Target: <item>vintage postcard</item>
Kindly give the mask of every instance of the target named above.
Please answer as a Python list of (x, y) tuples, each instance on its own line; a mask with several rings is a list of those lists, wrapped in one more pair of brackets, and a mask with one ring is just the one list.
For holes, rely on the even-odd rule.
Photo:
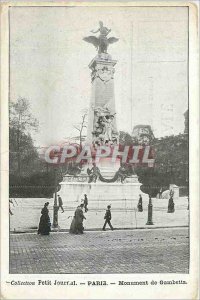
[(1, 276), (1, 299), (198, 299), (199, 273), (198, 263), (199, 223), (199, 157), (198, 48), (199, 38), (198, 34), (199, 6), (198, 1), (95, 2), (39, 1), (1, 1), (1, 8)]

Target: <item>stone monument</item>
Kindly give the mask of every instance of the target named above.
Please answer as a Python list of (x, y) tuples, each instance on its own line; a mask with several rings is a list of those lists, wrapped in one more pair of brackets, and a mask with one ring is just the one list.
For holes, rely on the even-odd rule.
[[(100, 146), (105, 145), (111, 147), (118, 144), (118, 132), (116, 119), (117, 115), (115, 107), (114, 77), (116, 61), (112, 59), (111, 55), (107, 53), (108, 46), (113, 43), (118, 42), (117, 38), (113, 37), (107, 38), (111, 30), (104, 26), (100, 20), (99, 27), (96, 31), (92, 30), (92, 33), (99, 33), (99, 37), (93, 36), (89, 36), (82, 39), (94, 45), (98, 53), (92, 60), (89, 65), (91, 72), (91, 99), (89, 108), (87, 136), (86, 143), (96, 149)], [(75, 176), (65, 175), (61, 186), (60, 195), (64, 198), (76, 203), (82, 200), (84, 194), (88, 195), (90, 207), (105, 208), (107, 204), (112, 204), (112, 207), (122, 208), (127, 206), (131, 208), (137, 207), (137, 201), (139, 194), (142, 194), (140, 189), (141, 183), (139, 183), (137, 177), (130, 168), (120, 163), (119, 159), (113, 163), (110, 159), (104, 159), (96, 163), (90, 163), (82, 169), (81, 173)]]

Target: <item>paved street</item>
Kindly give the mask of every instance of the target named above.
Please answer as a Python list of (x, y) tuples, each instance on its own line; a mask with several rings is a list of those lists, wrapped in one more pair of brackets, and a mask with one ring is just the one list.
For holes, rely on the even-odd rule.
[(82, 235), (72, 235), (68, 233), (52, 233), (48, 236), (40, 236), (35, 233), (15, 234), (10, 234), (10, 273), (44, 273), (48, 274), (55, 273), (188, 273), (189, 263), (189, 235), (188, 228), (171, 228), (167, 229), (121, 230), (103, 232), (99, 231), (87, 231)]

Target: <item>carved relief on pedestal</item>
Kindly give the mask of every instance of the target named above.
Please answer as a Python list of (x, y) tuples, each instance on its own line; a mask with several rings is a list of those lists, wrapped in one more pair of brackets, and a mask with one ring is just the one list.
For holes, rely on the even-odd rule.
[(93, 142), (95, 145), (110, 144), (117, 143), (118, 138), (118, 134), (116, 130), (114, 124), (115, 113), (113, 115), (108, 108), (104, 106), (105, 107), (98, 107), (94, 108), (94, 129), (92, 133), (93, 135)]
[(92, 80), (92, 81), (96, 78), (98, 77), (99, 78), (105, 83), (109, 81), (111, 79), (113, 79), (114, 75), (114, 70), (113, 66), (107, 65), (99, 64), (97, 65), (93, 68), (91, 76)]

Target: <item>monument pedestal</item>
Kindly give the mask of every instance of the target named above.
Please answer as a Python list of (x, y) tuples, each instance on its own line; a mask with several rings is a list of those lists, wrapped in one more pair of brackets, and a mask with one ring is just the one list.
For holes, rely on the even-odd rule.
[[(141, 183), (138, 182), (137, 175), (128, 176), (131, 171), (120, 165), (120, 160), (118, 159), (113, 163), (110, 157), (108, 160), (104, 159), (83, 168), (81, 174), (74, 176), (66, 175), (61, 183), (61, 189), (59, 193), (63, 199), (68, 204), (68, 208), (76, 208), (80, 203), (86, 193), (89, 201), (89, 209), (104, 209), (111, 204), (112, 208), (127, 209), (137, 207), (139, 196), (141, 194), (146, 197), (140, 190)], [(114, 80), (115, 66), (117, 61), (112, 59), (107, 52), (107, 44), (119, 40), (114, 38), (108, 39), (105, 34), (106, 26), (103, 30), (104, 34), (104, 39), (100, 34), (99, 50), (99, 54), (93, 59), (89, 65), (91, 72), (91, 80), (92, 90), (88, 118), (88, 123), (86, 144), (96, 149), (100, 146), (112, 146), (118, 144), (118, 135), (116, 119), (114, 84)], [(92, 42), (91, 37), (87, 37), (84, 41)], [(90, 170), (88, 174), (87, 173), (88, 166)]]
[(89, 67), (91, 70), (91, 82), (92, 88), (88, 119), (87, 138), (87, 142), (90, 144), (94, 143), (98, 141), (105, 144), (106, 138), (106, 126), (111, 116), (113, 117), (111, 122), (112, 124), (112, 131), (110, 135), (110, 140), (116, 138), (116, 135), (114, 138), (114, 133), (117, 133), (116, 118), (115, 102), (114, 89), (114, 75), (115, 71), (114, 67), (117, 62), (116, 60), (112, 60), (111, 56), (108, 54), (102, 54), (97, 56), (93, 59), (89, 65)]
[(130, 178), (126, 178), (126, 183), (116, 182), (112, 183), (96, 182), (88, 183), (88, 176), (84, 175), (74, 176), (68, 176), (68, 175), (64, 177), (64, 181), (60, 183), (61, 189), (59, 193), (63, 200), (70, 204), (73, 208), (79, 205), (84, 197), (84, 193), (88, 195), (90, 209), (105, 209), (107, 205), (111, 204), (112, 208), (133, 208), (133, 200), (136, 206), (139, 198), (139, 194), (143, 194), (143, 198), (148, 196), (142, 193), (140, 189), (141, 183), (139, 183), (136, 175), (131, 176)]

